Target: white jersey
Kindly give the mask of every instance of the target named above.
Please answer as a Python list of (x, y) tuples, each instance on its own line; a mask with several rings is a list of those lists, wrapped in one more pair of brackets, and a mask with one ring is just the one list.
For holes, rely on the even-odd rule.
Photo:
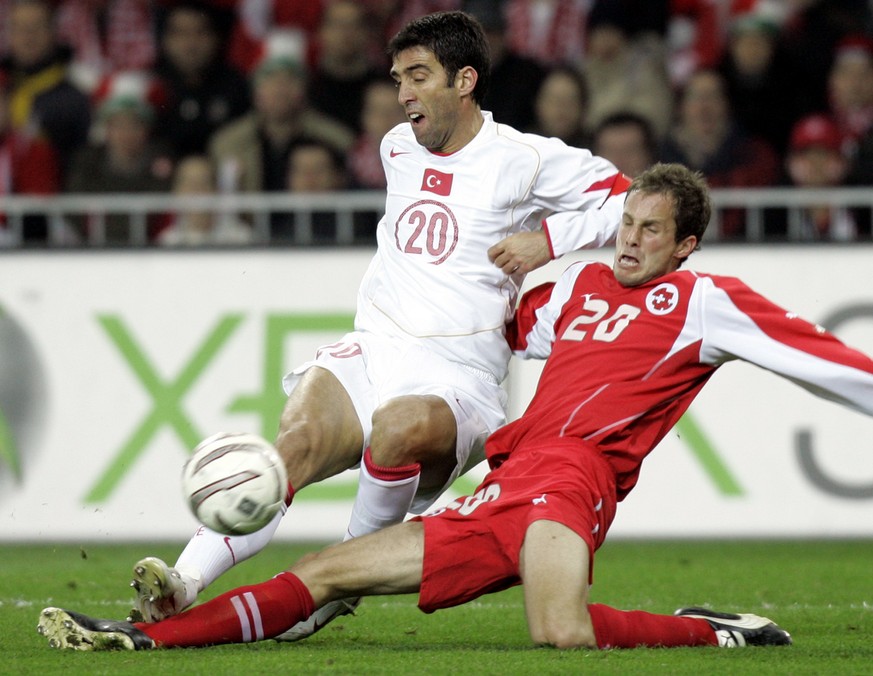
[(508, 276), (488, 259), (487, 249), (512, 233), (545, 229), (554, 258), (577, 248), (602, 246), (612, 240), (621, 216), (628, 180), (608, 161), (557, 140), (524, 133), (494, 122), (489, 113), (483, 113), (484, 123), (476, 137), (462, 149), (449, 155), (436, 154), (419, 145), (408, 122), (397, 126), (381, 142), (381, 156), (387, 179), (386, 212), (377, 229), (378, 248), (359, 289), (355, 329), (409, 340), (500, 383), (505, 378), (510, 352), (504, 337), (505, 326), (512, 316), (523, 274)]

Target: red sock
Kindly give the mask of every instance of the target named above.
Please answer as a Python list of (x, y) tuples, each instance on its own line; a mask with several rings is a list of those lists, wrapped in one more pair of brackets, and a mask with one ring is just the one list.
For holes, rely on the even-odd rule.
[(588, 609), (591, 616), (598, 647), (602, 649), (615, 648), (700, 646), (705, 645), (719, 645), (714, 631), (707, 621), (697, 618), (681, 617), (648, 613), (643, 611), (622, 611), (599, 604), (589, 604)]
[(274, 637), (312, 614), (315, 608), (310, 592), (297, 576), (284, 571), (272, 579), (261, 584), (237, 588), (178, 615), (157, 623), (136, 623), (136, 627), (148, 635), (161, 647), (196, 647), (227, 643), (251, 642)]
[(365, 450), (363, 461), (368, 471), (373, 478), (383, 481), (399, 481), (410, 478), (420, 474), (421, 466), (419, 463), (413, 463), (409, 465), (396, 467), (385, 467), (374, 464), (369, 445)]

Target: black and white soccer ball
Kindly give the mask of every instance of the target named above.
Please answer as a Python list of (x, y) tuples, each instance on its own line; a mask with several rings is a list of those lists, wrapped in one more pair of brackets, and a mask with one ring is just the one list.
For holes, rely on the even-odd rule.
[(208, 528), (225, 535), (239, 535), (254, 532), (266, 526), (283, 506), (287, 493), (287, 475), (283, 461), (273, 445), (258, 435), (246, 433), (221, 433), (202, 441), (184, 467), (182, 475), (182, 486), (185, 499), (195, 517)]

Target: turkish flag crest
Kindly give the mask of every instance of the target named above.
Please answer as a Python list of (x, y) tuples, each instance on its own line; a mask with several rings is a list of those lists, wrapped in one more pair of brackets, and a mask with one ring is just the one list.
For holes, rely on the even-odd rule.
[(424, 173), (421, 188), (422, 191), (429, 191), (442, 196), (449, 196), (451, 191), (453, 175), (445, 173), (432, 169), (426, 169)]

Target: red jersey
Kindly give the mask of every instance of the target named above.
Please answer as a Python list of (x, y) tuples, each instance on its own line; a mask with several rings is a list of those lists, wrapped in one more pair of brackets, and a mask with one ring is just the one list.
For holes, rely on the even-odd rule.
[(624, 498), (636, 483), (642, 461), (675, 424), (716, 369), (725, 362), (738, 358), (782, 375), (816, 394), (873, 416), (873, 360), (839, 341), (836, 337), (765, 299), (735, 278), (679, 270), (635, 287), (624, 287), (617, 282), (610, 267), (600, 263), (583, 262), (570, 266), (557, 283), (541, 285), (524, 295), (507, 336), (514, 353), (524, 357), (548, 358), (532, 401), (522, 417), (495, 432), (485, 448), (492, 467), (499, 465), (518, 444), (558, 437), (578, 437), (598, 448), (615, 470), (619, 500)]

